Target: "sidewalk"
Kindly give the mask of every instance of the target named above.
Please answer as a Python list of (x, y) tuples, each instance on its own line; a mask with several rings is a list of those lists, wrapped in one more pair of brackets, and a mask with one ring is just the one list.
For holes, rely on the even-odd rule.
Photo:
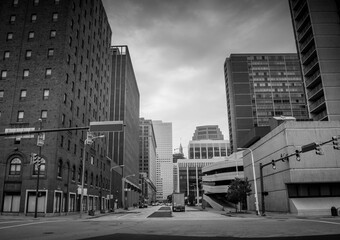
[(217, 213), (228, 217), (249, 218), (258, 218), (279, 219), (316, 219), (327, 218), (334, 219), (332, 218), (339, 219), (340, 219), (340, 216), (331, 216), (331, 212), (329, 215), (299, 215), (290, 213), (274, 212), (266, 212), (265, 215), (257, 215), (256, 212), (252, 211), (234, 212), (236, 211), (226, 211), (218, 210), (208, 207), (204, 208), (203, 210), (201, 206), (192, 206), (192, 208), (197, 210), (200, 211), (208, 211)]
[(82, 220), (96, 218), (103, 216), (114, 214), (121, 214), (133, 212), (137, 209), (135, 208), (130, 208), (127, 210), (123, 209), (119, 208), (121, 209), (115, 209), (115, 211), (113, 212), (109, 212), (101, 213), (100, 211), (96, 211), (93, 215), (89, 215), (88, 211), (82, 213), (82, 217), (80, 219), (80, 213), (78, 212), (61, 213), (60, 215), (39, 216), (39, 213), (37, 218), (34, 218), (34, 214), (24, 215), (25, 214), (13, 215), (8, 215), (1, 213), (0, 217), (0, 221), (8, 220), (11, 221), (25, 221), (29, 220), (38, 221), (46, 221), (67, 219), (78, 220)]

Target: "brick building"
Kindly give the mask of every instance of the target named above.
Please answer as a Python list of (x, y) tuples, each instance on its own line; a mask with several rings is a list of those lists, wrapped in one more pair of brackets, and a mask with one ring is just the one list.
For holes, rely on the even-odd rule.
[[(1, 74), (0, 87), (0, 132), (4, 132), (8, 129), (35, 128), (40, 127), (40, 121), (43, 129), (51, 129), (89, 126), (89, 122), (109, 120), (110, 78), (111, 59), (110, 54), (111, 30), (101, 1), (87, 0), (88, 1), (75, 0), (70, 1), (56, 0), (32, 1), (4, 0), (0, 2), (0, 56), (0, 70)], [(46, 133), (44, 144), (41, 148), (41, 155), (44, 160), (41, 166), (37, 213), (44, 215), (80, 211), (78, 187), (81, 183), (82, 159), (85, 156), (85, 186), (84, 209), (105, 210), (108, 202), (106, 198), (109, 191), (109, 174), (111, 162), (106, 156), (107, 146), (107, 138), (96, 139), (92, 145), (84, 146), (86, 130)], [(39, 152), (36, 137), (30, 138), (25, 137), (12, 139), (0, 138), (0, 211), (4, 213), (19, 213), (30, 214), (34, 212), (37, 180), (37, 166), (30, 163), (30, 154)]]

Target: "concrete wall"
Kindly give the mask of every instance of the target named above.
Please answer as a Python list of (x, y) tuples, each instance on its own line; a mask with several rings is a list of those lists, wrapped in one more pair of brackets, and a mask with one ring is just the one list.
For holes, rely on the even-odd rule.
[[(340, 182), (340, 160), (337, 156), (340, 152), (339, 150), (334, 150), (331, 142), (321, 147), (325, 155), (316, 155), (314, 150), (305, 153), (301, 153), (301, 161), (297, 161), (295, 156), (290, 157), (289, 162), (284, 162), (280, 161), (276, 162), (276, 171), (269, 165), (263, 168), (264, 184), (264, 191), (268, 192), (268, 196), (265, 196), (265, 206), (267, 211), (291, 212), (295, 212), (299, 213), (299, 205), (293, 206), (288, 197), (287, 184), (292, 183), (311, 183), (334, 182)], [(340, 135), (340, 122), (335, 121), (331, 122), (287, 122), (279, 126), (253, 145), (250, 147), (253, 151), (255, 165), (259, 203), (261, 209), (261, 193), (259, 165), (260, 163), (265, 164), (269, 163), (273, 160), (279, 159), (282, 153), (292, 154), (303, 145), (313, 142), (317, 142), (321, 143), (331, 140), (332, 136), (336, 135)], [(244, 151), (244, 175), (251, 181), (253, 193), (248, 199), (248, 205), (250, 210), (255, 210), (254, 187), (254, 179), (252, 171), (251, 159), (251, 155), (249, 151)], [(309, 204), (309, 208), (313, 210), (313, 204)], [(325, 209), (329, 206), (324, 203)], [(315, 206), (317, 209), (321, 206)]]

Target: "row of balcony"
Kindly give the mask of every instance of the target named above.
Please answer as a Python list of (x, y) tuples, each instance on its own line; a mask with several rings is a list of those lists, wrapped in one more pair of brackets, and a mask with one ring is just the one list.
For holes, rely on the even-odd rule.
[(326, 120), (328, 119), (327, 110), (326, 108), (325, 110), (313, 117), (315, 118), (312, 118), (316, 121), (321, 121)]
[(305, 33), (310, 32), (308, 31), (312, 29), (310, 21), (309, 20), (307, 24), (298, 34), (298, 40), (299, 42), (303, 41), (304, 37), (304, 36), (308, 35)]
[(323, 88), (322, 83), (319, 83), (317, 86), (310, 91), (308, 92), (307, 93), (308, 100), (312, 100), (320, 97), (320, 96), (323, 92)]
[(306, 87), (308, 88), (312, 88), (317, 84), (321, 82), (321, 77), (320, 70), (317, 70), (313, 75), (308, 78), (306, 78), (305, 83)]
[(325, 98), (323, 95), (321, 98), (311, 104), (310, 104), (309, 108), (310, 108), (311, 113), (317, 113), (324, 109), (325, 109)]
[(299, 32), (302, 30), (304, 25), (305, 25), (307, 21), (306, 21), (309, 17), (309, 15), (307, 11), (302, 17), (300, 21), (298, 22), (296, 22), (296, 30)]
[(302, 63), (303, 65), (308, 64), (311, 60), (312, 59), (316, 56), (316, 48), (314, 44), (302, 57)]
[(318, 60), (319, 59), (315, 58), (306, 66), (304, 66), (304, 75), (306, 76), (310, 76), (315, 73), (315, 71), (319, 69)]
[(302, 44), (300, 44), (300, 50), (302, 53), (306, 52), (307, 46), (308, 46), (312, 43), (313, 39), (313, 34), (312, 34), (308, 35), (308, 36)]
[(303, 1), (301, 4), (300, 3), (296, 9), (297, 3), (294, 8), (293, 6), (293, 9), (296, 8), (294, 15), (294, 18), (297, 19), (298, 19), (300, 14), (301, 14), (302, 10), (305, 6), (306, 5), (306, 1)]

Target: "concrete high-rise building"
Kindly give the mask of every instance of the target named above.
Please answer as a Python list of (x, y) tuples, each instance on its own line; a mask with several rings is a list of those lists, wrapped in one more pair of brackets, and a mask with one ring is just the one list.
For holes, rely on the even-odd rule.
[[(24, 1), (2, 0), (0, 4), (0, 62), (0, 132), (41, 128), (47, 129), (85, 127), (89, 126), (89, 122), (109, 120), (109, 109), (111, 78), (111, 63), (110, 46), (112, 33), (104, 8), (101, 1), (61, 1), (57, 0), (43, 1)], [(38, 149), (36, 136), (20, 136), (8, 139), (0, 137), (0, 212), (32, 214), (35, 210), (36, 191), (39, 165), (30, 163), (31, 154), (41, 153), (42, 160), (40, 168), (37, 213), (41, 215), (48, 215), (79, 211), (80, 207), (79, 185), (84, 181), (85, 192), (83, 200), (83, 210), (105, 210), (108, 206), (110, 160), (107, 156), (107, 138), (98, 138), (90, 145), (84, 144), (87, 135), (86, 130), (71, 131), (49, 132), (45, 134), (44, 146)], [(85, 167), (81, 163), (85, 157)], [(82, 179), (82, 172), (84, 167), (85, 173)]]
[(204, 139), (217, 140), (224, 140), (224, 137), (222, 133), (217, 125), (209, 125), (205, 126), (197, 126), (194, 134), (192, 138), (192, 140), (200, 140)]
[(124, 207), (132, 206), (139, 201), (139, 194), (141, 191), (139, 187), (139, 119), (140, 97), (139, 91), (133, 68), (129, 51), (128, 46), (114, 46), (111, 48), (112, 58), (111, 88), (110, 109), (110, 120), (115, 121), (124, 121), (124, 131), (118, 132), (110, 133), (109, 142), (110, 150), (108, 155), (116, 165), (124, 166), (120, 168), (114, 168), (112, 172), (113, 186), (112, 192), (116, 194), (118, 190), (117, 199), (119, 204), (123, 198), (122, 194), (122, 186), (121, 182), (122, 178), (126, 178), (125, 183), (125, 189), (129, 189), (129, 191), (125, 191), (125, 203)]
[(173, 148), (172, 141), (172, 123), (167, 122), (163, 122), (159, 120), (155, 120), (157, 121), (153, 121), (153, 126), (157, 144), (157, 148), (156, 177), (156, 185), (157, 191), (156, 198), (161, 201), (167, 199), (167, 196), (173, 193), (173, 165), (172, 152)]
[(142, 192), (142, 196), (147, 200), (149, 204), (156, 201), (156, 168), (157, 152), (156, 154), (157, 145), (153, 127), (152, 120), (148, 120), (140, 117), (139, 143), (140, 154), (139, 155), (139, 168), (140, 176), (139, 183), (141, 187)]
[(270, 131), (269, 123), (269, 119), (275, 116), (288, 116), (296, 118), (296, 120), (304, 120), (308, 119), (308, 115), (301, 72), (297, 54), (266, 54), (232, 54), (226, 59), (224, 66), (227, 102), (228, 118), (230, 141), (232, 152), (236, 152), (236, 148), (249, 146)]
[(289, 0), (290, 9), (293, 27), (295, 35), (297, 49), (302, 70), (308, 103), (308, 108), (310, 116), (313, 120), (324, 121), (340, 120), (340, 64), (340, 0), (326, 0), (322, 1), (314, 0)]
[(209, 159), (217, 157), (224, 157), (230, 154), (230, 150), (229, 141), (225, 140), (222, 133), (217, 125), (209, 125), (205, 126), (197, 126), (191, 141), (189, 141), (188, 153), (189, 159)]

